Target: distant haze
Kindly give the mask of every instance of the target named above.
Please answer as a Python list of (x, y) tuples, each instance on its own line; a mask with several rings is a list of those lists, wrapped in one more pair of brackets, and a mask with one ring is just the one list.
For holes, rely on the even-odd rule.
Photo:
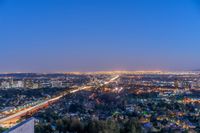
[(200, 69), (200, 6), (200, 2), (193, 0), (139, 0), (137, 1), (129, 0), (43, 0), (0, 0), (0, 72), (53, 72), (76, 71), (95, 71), (118, 70), (193, 70)]

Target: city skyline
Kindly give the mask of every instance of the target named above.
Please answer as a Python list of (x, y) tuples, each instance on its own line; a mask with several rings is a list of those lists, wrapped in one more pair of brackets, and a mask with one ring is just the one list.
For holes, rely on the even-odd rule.
[(200, 3), (195, 0), (188, 1), (170, 0), (162, 1), (158, 0), (152, 1), (145, 0), (139, 1), (132, 1), (112, 0), (108, 1), (104, 0), (99, 0), (95, 1), (89, 0), (83, 1), (60, 1), (46, 0), (42, 1), (34, 0), (27, 1), (23, 0), (19, 1), (9, 0), (11, 1), (0, 0), (0, 58), (1, 62), (0, 69), (0, 73), (5, 72), (34, 72), (38, 73), (45, 72), (71, 72), (75, 71), (84, 72), (122, 70), (127, 70), (131, 71), (140, 70), (155, 70), (172, 71), (195, 70), (200, 69), (199, 57), (200, 41), (199, 37), (200, 29)]
[(200, 0), (0, 0), (0, 114), (0, 133), (122, 133), (170, 133), (174, 132), (187, 133), (200, 133), (200, 51), (199, 53), (200, 45)]

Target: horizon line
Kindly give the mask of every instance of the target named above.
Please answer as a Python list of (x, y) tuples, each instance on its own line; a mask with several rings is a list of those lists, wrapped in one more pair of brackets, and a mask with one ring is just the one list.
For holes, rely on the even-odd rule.
[(106, 71), (84, 71), (86, 72), (82, 71), (68, 71), (58, 72), (60, 71), (56, 72), (18, 72), (20, 71), (16, 72), (0, 72), (0, 74), (81, 74), (96, 73), (128, 73), (126, 72), (132, 73), (130, 72), (135, 73), (160, 73), (177, 72), (181, 73), (182, 72), (200, 72), (200, 70), (106, 70), (108, 71), (104, 70)]

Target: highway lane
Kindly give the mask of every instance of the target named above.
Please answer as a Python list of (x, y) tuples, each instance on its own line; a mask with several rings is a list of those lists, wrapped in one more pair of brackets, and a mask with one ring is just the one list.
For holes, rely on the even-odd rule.
[(59, 96), (55, 98), (53, 98), (51, 99), (39, 104), (34, 106), (21, 111), (9, 116), (2, 119), (0, 119), (0, 123), (3, 123), (10, 120), (11, 119), (13, 119), (23, 115), (24, 114), (25, 114), (30, 111), (34, 109), (38, 108), (44, 105), (49, 103), (50, 102), (55, 101), (61, 98), (63, 96)]
[[(29, 112), (38, 108), (40, 108), (47, 104), (51, 102), (57, 101), (58, 100), (64, 96), (69, 94), (78, 92), (78, 91), (90, 89), (93, 87), (91, 86), (84, 86), (82, 87), (81, 87), (77, 89), (72, 90), (67, 93), (66, 92), (63, 96), (63, 94), (54, 98), (50, 99), (39, 104), (32, 107), (30, 107), (26, 109), (16, 113), (7, 117), (0, 119), (0, 124), (2, 127), (4, 123), (10, 123), (8, 122), (13, 120), (11, 119), (14, 119), (19, 118), (25, 115)], [(119, 78), (118, 74), (117, 76), (114, 77), (108, 81), (103, 84), (106, 85), (110, 83), (115, 81), (115, 80)]]
[(114, 77), (108, 81), (103, 84), (106, 85), (110, 83), (115, 81), (115, 80), (119, 78), (119, 75), (118, 75)]
[(57, 97), (50, 99), (39, 104), (34, 106), (21, 111), (9, 116), (2, 119), (0, 119), (0, 124), (15, 118), (22, 116), (28, 112), (37, 108), (39, 108), (49, 103), (49, 102), (53, 102), (58, 100), (64, 96), (70, 93), (74, 93), (79, 91), (82, 90), (88, 89), (91, 87), (87, 86), (84, 86), (86, 87), (83, 87), (73, 90), (68, 93), (65, 93), (63, 96), (63, 94)]

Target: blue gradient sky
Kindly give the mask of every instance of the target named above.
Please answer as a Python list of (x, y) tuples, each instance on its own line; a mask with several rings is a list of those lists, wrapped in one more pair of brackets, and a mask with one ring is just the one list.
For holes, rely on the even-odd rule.
[(159, 69), (164, 70), (188, 70), (200, 68), (200, 2), (193, 0), (101, 0), (0, 0), (0, 72), (13, 72), (17, 71), (26, 72), (45, 72), (78, 71), (120, 70), (155, 70)]

